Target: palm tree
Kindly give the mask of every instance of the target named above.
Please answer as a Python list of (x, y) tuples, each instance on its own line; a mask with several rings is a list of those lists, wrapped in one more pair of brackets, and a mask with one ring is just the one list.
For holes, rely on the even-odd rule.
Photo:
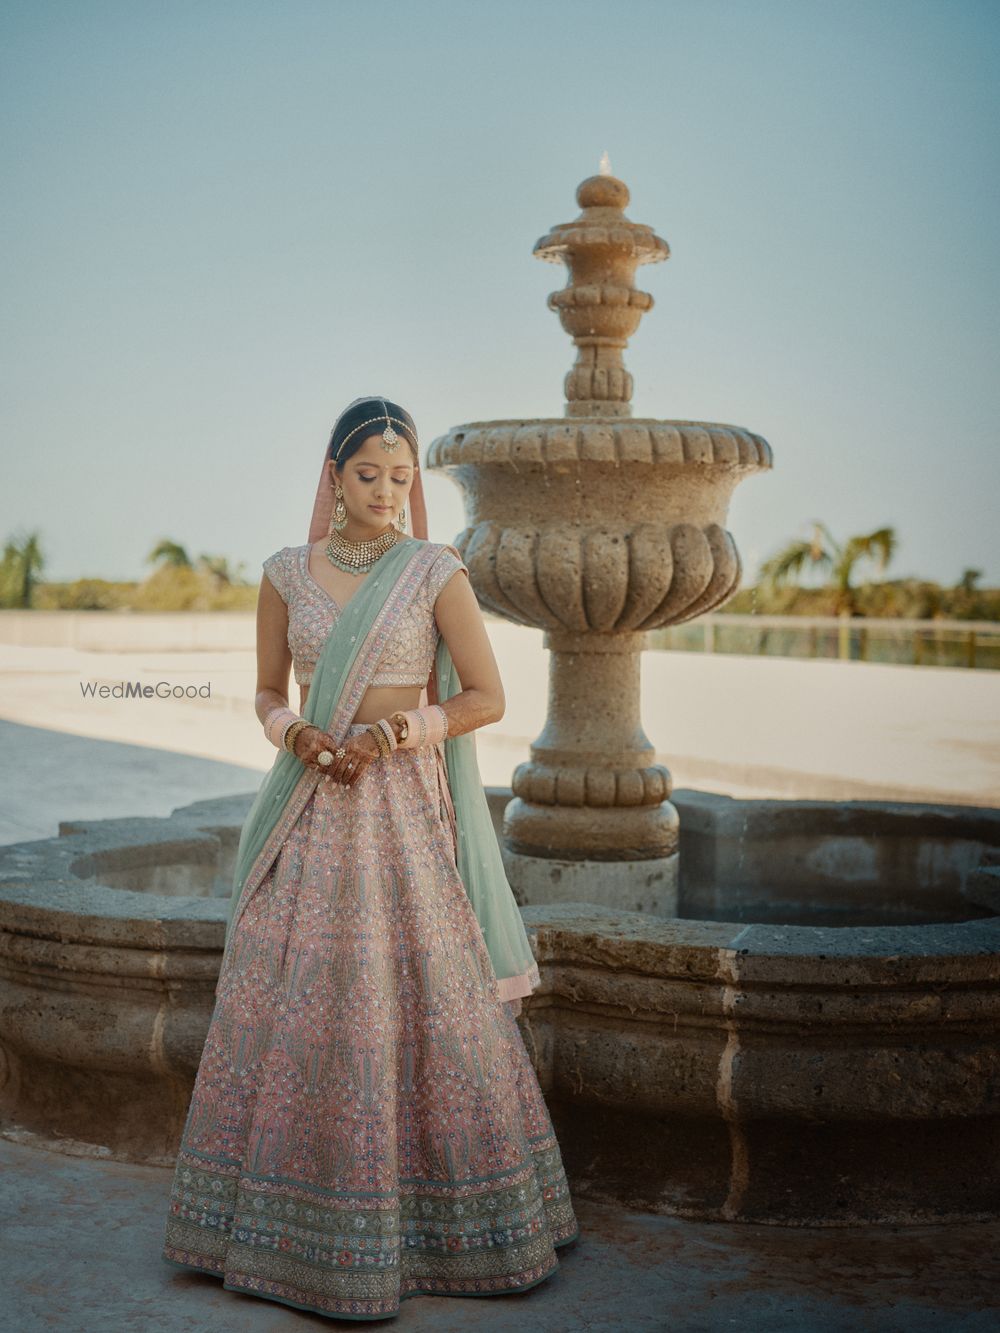
[(5, 600), (11, 607), (30, 608), (37, 574), (43, 569), (45, 562), (37, 531), (25, 536), (10, 539), (5, 543), (2, 564)]
[(40, 546), (39, 533), (33, 532), (27, 539), (22, 547), (21, 555), (22, 563), (22, 606), (31, 607), (32, 593), (36, 580), (35, 575), (41, 573), (45, 563), (45, 559)]
[(155, 563), (161, 560), (164, 564), (177, 568), (191, 568), (191, 562), (184, 547), (168, 539), (161, 539), (146, 559), (148, 563)]
[(774, 590), (787, 583), (797, 583), (808, 568), (828, 572), (836, 595), (836, 612), (857, 613), (856, 591), (852, 583), (855, 566), (863, 559), (876, 560), (880, 569), (885, 569), (896, 549), (897, 539), (894, 528), (881, 528), (869, 534), (852, 536), (843, 544), (838, 543), (823, 523), (814, 519), (811, 540), (794, 540), (763, 564), (760, 571), (762, 582)]

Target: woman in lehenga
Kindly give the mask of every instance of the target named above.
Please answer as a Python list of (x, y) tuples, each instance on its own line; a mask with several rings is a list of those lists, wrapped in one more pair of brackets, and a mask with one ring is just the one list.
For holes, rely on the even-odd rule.
[[(278, 751), (242, 829), (216, 1001), (184, 1128), (169, 1200), (163, 1257), (173, 1264), (220, 1275), (226, 1288), (334, 1317), (377, 1320), (398, 1314), (401, 1300), (421, 1293), (466, 1296), (520, 1292), (541, 1282), (559, 1267), (556, 1251), (579, 1235), (555, 1132), (515, 1017), (540, 978), (504, 869), (478, 772), (473, 731), (502, 717), (505, 696), (477, 601), (456, 548), (427, 541), (416, 432), (411, 416), (386, 397), (357, 398), (337, 419), (325, 455), (306, 546), (284, 548), (265, 560), (257, 610), (258, 717)], [(287, 706), (289, 666), (300, 685), (300, 715)]]

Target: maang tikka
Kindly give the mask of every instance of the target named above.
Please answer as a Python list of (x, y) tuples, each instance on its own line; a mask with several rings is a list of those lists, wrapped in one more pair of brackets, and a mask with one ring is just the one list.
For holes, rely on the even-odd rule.
[[(382, 419), (387, 423), (381, 435), (381, 446), (387, 452), (394, 452), (398, 446), (400, 437), (391, 424), (393, 419), (406, 428), (406, 423), (397, 418), (390, 417), (385, 400), (380, 400), (384, 410), (382, 417), (372, 418), (355, 427), (341, 443), (336, 456), (337, 460), (346, 443), (357, 431)], [(329, 534), (343, 529), (346, 525), (348, 517), (342, 488), (335, 483), (335, 505), (330, 521)], [(405, 504), (398, 517), (398, 531), (406, 532), (407, 520)]]

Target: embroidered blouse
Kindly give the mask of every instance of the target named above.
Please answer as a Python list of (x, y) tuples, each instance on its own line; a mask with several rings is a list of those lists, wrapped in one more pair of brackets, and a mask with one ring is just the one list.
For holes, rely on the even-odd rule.
[[(294, 678), (299, 685), (309, 685), (323, 645), (340, 610), (334, 598), (318, 584), (308, 569), (309, 543), (300, 546), (284, 547), (263, 561), (263, 570), (288, 607), (288, 642), (292, 657)], [(426, 685), (432, 666), (440, 633), (433, 614), (437, 596), (454, 573), (468, 568), (447, 545), (441, 544), (439, 553), (411, 604), (400, 621), (397, 633), (388, 645), (371, 681), (371, 686)]]

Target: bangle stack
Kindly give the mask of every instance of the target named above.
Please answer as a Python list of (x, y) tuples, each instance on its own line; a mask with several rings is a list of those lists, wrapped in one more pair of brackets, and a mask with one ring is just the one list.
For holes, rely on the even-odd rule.
[[(393, 713), (390, 719), (381, 718), (366, 729), (374, 736), (381, 756), (385, 757), (397, 749), (412, 749), (440, 744), (448, 735), (448, 717), (440, 705), (434, 704), (424, 708)], [(294, 754), (294, 742), (300, 731), (311, 724), (288, 707), (279, 705), (269, 710), (263, 721), (265, 734), (275, 746)], [(398, 739), (392, 724), (397, 721), (400, 725)]]
[(276, 706), (267, 713), (263, 721), (263, 725), (266, 736), (277, 748), (283, 748), (284, 735), (288, 728), (294, 721), (299, 720), (299, 715), (286, 706)]
[(283, 733), (282, 738), (282, 744), (284, 749), (290, 753), (294, 753), (294, 746), (295, 740), (300, 731), (311, 725), (306, 719), (298, 718), (290, 723)]
[[(383, 718), (368, 725), (367, 729), (375, 739), (381, 756), (385, 757), (397, 749), (411, 749), (440, 743), (448, 733), (448, 717), (439, 705), (431, 705), (427, 708), (393, 713), (390, 719)], [(393, 726), (394, 721), (399, 723), (399, 734), (398, 739)]]
[(385, 757), (398, 747), (398, 742), (390, 722), (385, 719), (380, 719), (376, 722), (368, 725), (367, 729), (375, 738), (381, 756)]
[(406, 749), (438, 744), (444, 740), (448, 732), (448, 717), (440, 705), (434, 704), (424, 708), (406, 711), (403, 715), (406, 723), (406, 738), (399, 741), (399, 748)]
[(311, 724), (288, 707), (279, 705), (269, 710), (263, 721), (264, 731), (270, 741), (277, 747), (294, 754), (294, 741), (300, 731)]

